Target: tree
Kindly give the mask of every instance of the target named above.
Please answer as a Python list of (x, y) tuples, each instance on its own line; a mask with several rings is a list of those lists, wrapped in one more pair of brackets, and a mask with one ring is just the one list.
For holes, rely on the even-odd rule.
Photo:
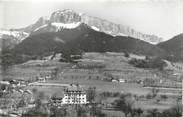
[(57, 79), (58, 78), (59, 68), (57, 67), (53, 69), (52, 73), (52, 77), (55, 79)]
[[(127, 115), (129, 114), (133, 115), (134, 113), (132, 109), (133, 103), (135, 103), (131, 100), (128, 100), (131, 98), (128, 96), (127, 95), (123, 95), (119, 98), (121, 99), (115, 100), (114, 104), (115, 102), (115, 108), (121, 111), (125, 114), (125, 117), (129, 116)], [(128, 99), (126, 98), (128, 97)]]
[(159, 91), (159, 89), (153, 87), (152, 90), (152, 96), (153, 98), (156, 97)]
[(77, 59), (81, 59), (82, 57), (82, 52), (84, 51), (79, 50), (79, 49), (74, 47), (70, 45), (63, 45), (62, 50), (61, 48), (62, 52), (61, 50), (62, 55), (61, 56), (62, 58), (60, 59), (61, 63), (62, 61), (65, 62), (75, 62), (73, 60)]
[(51, 106), (50, 109), (50, 117), (66, 117), (67, 113), (67, 112), (65, 107), (59, 108), (55, 106)]
[(133, 109), (131, 109), (130, 112), (131, 117), (133, 117), (137, 115), (137, 112), (135, 108)]
[(161, 95), (161, 99), (165, 100), (169, 97), (167, 95)]
[(103, 110), (99, 107), (96, 108), (95, 116), (98, 117), (105, 117), (107, 115), (105, 114), (100, 110)]
[(124, 51), (124, 56), (128, 58), (130, 57), (129, 53), (126, 51)]
[(20, 101), (18, 102), (17, 107), (22, 107), (26, 106), (26, 101), (24, 97), (22, 96)]
[(143, 112), (144, 111), (140, 108), (137, 108), (136, 111), (138, 117), (140, 117)]
[(0, 87), (0, 91), (4, 91), (5, 90), (7, 86), (5, 84), (1, 84)]
[(84, 106), (77, 106), (77, 116), (82, 117), (86, 117), (87, 111), (86, 107)]
[(161, 58), (157, 57), (155, 58), (150, 60), (150, 66), (153, 68), (157, 68), (162, 71), (163, 69), (166, 65), (166, 64)]
[(50, 115), (50, 110), (49, 110), (47, 105), (43, 103), (44, 98), (45, 100), (45, 96), (44, 92), (39, 92), (34, 95), (36, 95), (35, 98), (36, 98), (35, 101), (35, 107), (31, 109), (26, 113), (25, 114), (24, 116), (30, 116), (33, 117), (31, 116), (44, 117), (48, 117), (49, 113)]
[(162, 112), (162, 117), (182, 117), (182, 113), (181, 106), (177, 106), (179, 107), (176, 106), (174, 107), (173, 107), (169, 109)]
[(70, 62), (71, 60), (71, 54), (68, 52), (63, 52), (61, 56), (64, 60), (65, 59), (66, 62)]
[(129, 62), (129, 64), (131, 64), (135, 66), (135, 67), (144, 68), (156, 68), (162, 71), (163, 69), (166, 65), (166, 64), (161, 58), (157, 57), (153, 58), (149, 58), (141, 59), (131, 59)]
[(10, 49), (8, 47), (4, 47), (3, 45), (1, 52), (1, 59), (2, 73), (2, 77), (5, 78), (5, 77), (9, 72), (9, 67), (10, 69), (13, 64), (15, 58), (13, 56)]
[(98, 104), (94, 103), (89, 106), (91, 106), (90, 109), (90, 115), (96, 117), (105, 117), (106, 116), (103, 112), (102, 114), (102, 110), (101, 112), (102, 108), (97, 106), (97, 105)]
[(139, 108), (132, 108), (130, 112), (131, 117), (135, 117), (136, 116), (140, 117), (143, 112), (143, 110)]
[(149, 110), (148, 109), (147, 114), (148, 112), (147, 117), (159, 117), (161, 113), (157, 111), (159, 110), (155, 109), (151, 109), (153, 110)]
[(87, 91), (87, 100), (90, 102), (88, 103), (93, 103), (95, 101), (96, 93), (96, 87), (89, 87)]

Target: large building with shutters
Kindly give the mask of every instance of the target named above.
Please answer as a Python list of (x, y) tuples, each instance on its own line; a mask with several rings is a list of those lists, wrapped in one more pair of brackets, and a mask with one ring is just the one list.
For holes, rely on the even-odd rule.
[(67, 104), (71, 105), (69, 104), (85, 104), (89, 103), (87, 101), (87, 95), (86, 93), (81, 87), (77, 86), (72, 86), (70, 87), (69, 87), (65, 89), (64, 90), (64, 91), (61, 97), (55, 96), (57, 97), (52, 97), (51, 100), (52, 100), (52, 104), (56, 105), (54, 106), (59, 106)]
[(77, 87), (78, 88), (69, 88), (64, 90), (64, 96), (62, 100), (62, 104), (86, 104), (87, 102), (86, 92), (82, 89)]

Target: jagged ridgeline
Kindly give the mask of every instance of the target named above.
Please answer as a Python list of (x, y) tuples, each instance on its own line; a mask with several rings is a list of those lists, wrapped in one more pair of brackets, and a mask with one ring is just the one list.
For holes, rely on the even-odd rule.
[(127, 51), (132, 53), (148, 55), (163, 55), (164, 51), (154, 45), (148, 43), (141, 40), (126, 36), (112, 36), (105, 33), (93, 30), (92, 28), (87, 25), (83, 23), (81, 23), (78, 27), (71, 29), (61, 29), (60, 31), (56, 32), (48, 32), (35, 34), (30, 36), (24, 40), (13, 49), (16, 53), (28, 55), (43, 55), (51, 52), (56, 51), (60, 52), (66, 48), (67, 48), (74, 51), (75, 50), (80, 50), (86, 52), (108, 52), (106, 51), (113, 52), (120, 52)]
[[(54, 52), (72, 51), (74, 53), (79, 51), (90, 52), (122, 52), (126, 51), (132, 53), (144, 55), (156, 56), (160, 56), (166, 58), (171, 58), (167, 55), (171, 55), (169, 53), (170, 51), (165, 47), (161, 45), (165, 44), (163, 43), (156, 45), (155, 44), (163, 41), (162, 38), (153, 35), (149, 35), (141, 33), (127, 26), (121, 25), (116, 24), (96, 17), (92, 17), (85, 14), (77, 13), (75, 11), (66, 9), (66, 10), (59, 11), (53, 12), (49, 18), (42, 17), (35, 23), (24, 28), (7, 30), (0, 33), (1, 38), (6, 39), (7, 46), (11, 49), (13, 54), (18, 58), (22, 56), (30, 58), (33, 56), (44, 56), (49, 55)], [(179, 53), (174, 55), (179, 59), (181, 58)], [(170, 53), (177, 53), (176, 50)]]
[[(50, 18), (42, 17), (35, 23), (24, 28), (19, 29), (15, 29), (18, 31), (22, 31), (28, 33), (42, 32), (43, 30), (46, 31), (56, 31), (61, 28), (73, 28), (77, 25), (74, 25), (80, 23), (85, 23), (86, 24), (95, 30), (102, 32), (104, 32), (111, 35), (126, 36), (128, 36), (142, 40), (150, 43), (155, 44), (160, 42), (164, 40), (163, 39), (154, 35), (152, 35), (144, 34), (133, 29), (127, 26), (119, 24), (116, 24), (106, 20), (95, 17), (90, 16), (86, 14), (80, 13), (78, 13), (72, 10), (66, 9), (67, 10), (62, 10), (56, 11), (51, 14)], [(50, 24), (49, 26), (47, 25)]]

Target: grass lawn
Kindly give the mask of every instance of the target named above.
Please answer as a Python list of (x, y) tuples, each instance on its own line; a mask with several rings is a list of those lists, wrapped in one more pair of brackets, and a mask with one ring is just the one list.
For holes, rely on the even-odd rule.
[[(3, 73), (0, 74), (0, 79), (7, 78), (19, 79), (23, 79), (27, 80), (31, 78), (31, 77), (35, 77), (39, 75), (41, 73), (45, 73), (55, 68), (55, 67), (59, 68), (59, 74), (64, 71), (66, 75), (68, 74), (79, 75), (86, 75), (86, 77), (85, 76), (81, 78), (73, 78), (69, 77), (64, 79), (62, 77), (58, 77), (58, 79), (54, 79), (46, 81), (46, 82), (57, 83), (66, 84), (77, 83), (83, 86), (84, 89), (87, 89), (89, 87), (96, 87), (97, 92), (102, 92), (106, 91), (110, 92), (114, 92), (129, 93), (137, 95), (144, 95), (144, 96), (150, 93), (151, 93), (151, 89), (142, 87), (142, 85), (134, 83), (127, 83), (109, 82), (101, 80), (90, 79), (90, 81), (87, 77), (92, 74), (101, 74), (101, 77), (105, 72), (108, 74), (118, 78), (123, 78), (127, 80), (136, 80), (138, 79), (143, 80), (144, 78), (148, 78), (159, 79), (163, 78), (162, 74), (152, 69), (143, 69), (137, 68), (127, 63), (129, 58), (124, 57), (123, 54), (119, 53), (103, 53), (105, 54), (97, 53), (87, 53), (84, 55), (84, 59), (91, 60), (100, 61), (107, 66), (103, 69), (94, 69), (98, 72), (94, 73), (92, 71), (88, 72), (87, 70), (83, 71), (80, 69), (74, 70), (73, 65), (74, 64), (67, 63), (63, 63), (56, 61), (52, 60), (44, 62), (45, 61), (32, 61), (19, 65), (14, 66), (9, 70), (7, 74), (3, 75)], [(144, 109), (156, 108), (161, 109), (165, 109), (170, 107), (174, 103), (175, 99), (171, 98), (174, 100), (168, 100), (164, 102), (156, 103), (154, 101), (150, 100), (144, 101), (140, 101), (136, 102), (136, 105)], [(62, 95), (63, 91), (63, 87), (42, 87), (34, 86), (30, 87), (30, 86), (25, 88), (30, 89), (37, 88), (39, 92), (40, 91), (45, 92), (45, 94), (50, 96), (56, 93)], [(165, 94), (173, 96), (175, 96), (179, 93), (177, 91), (161, 90), (160, 89), (159, 94)], [(115, 117), (121, 117), (121, 113), (115, 112), (114, 113), (118, 113), (119, 114)], [(132, 55), (132, 57), (139, 58), (137, 57), (143, 58), (143, 57)], [(114, 112), (109, 111), (111, 112), (106, 111), (106, 113), (112, 113)], [(171, 82), (172, 79), (169, 79), (168, 82)], [(159, 73), (160, 75), (157, 74)]]
[(138, 95), (145, 95), (149, 93), (151, 91), (148, 89), (144, 88), (140, 85), (131, 83), (121, 83), (113, 82), (109, 82), (98, 80), (94, 80), (78, 79), (64, 79), (60, 80), (51, 80), (47, 82), (61, 83), (65, 84), (66, 83), (70, 84), (73, 83), (78, 83), (83, 86), (84, 89), (87, 89), (89, 87), (96, 87), (96, 89), (98, 92), (102, 92), (106, 91), (113, 92), (130, 93)]

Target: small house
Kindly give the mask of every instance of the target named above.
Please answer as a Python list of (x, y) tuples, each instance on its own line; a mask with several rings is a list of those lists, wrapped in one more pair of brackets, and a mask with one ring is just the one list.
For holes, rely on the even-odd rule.
[(127, 81), (124, 79), (119, 79), (119, 82), (124, 83)]
[(118, 80), (116, 79), (112, 79), (112, 82), (118, 82)]

